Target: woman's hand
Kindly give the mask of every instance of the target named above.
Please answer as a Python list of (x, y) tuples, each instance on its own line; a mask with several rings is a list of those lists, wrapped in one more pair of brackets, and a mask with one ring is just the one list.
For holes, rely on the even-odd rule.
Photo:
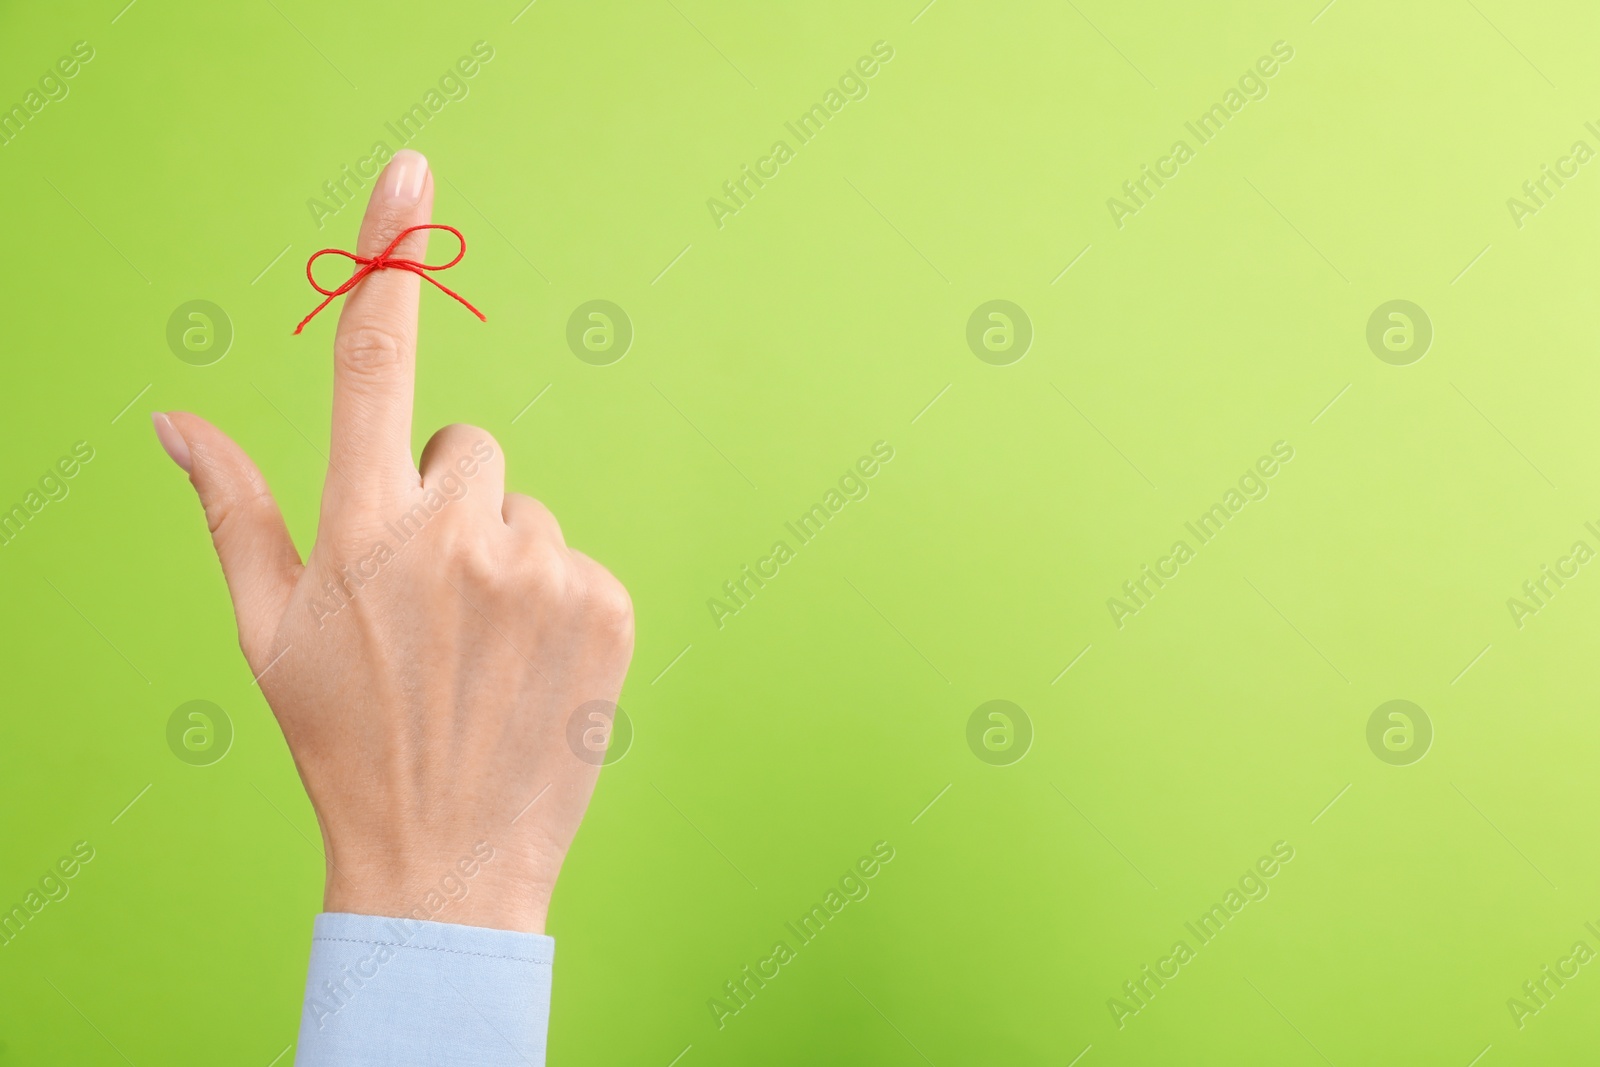
[[(634, 620), (627, 592), (604, 567), (567, 546), (554, 515), (530, 496), (504, 493), (504, 451), (486, 431), (460, 424), (435, 433), (414, 466), (410, 448), (420, 278), (404, 270), (383, 270), (366, 277), (347, 297), (337, 328), (330, 459), (315, 546), (303, 565), (265, 482), (250, 458), (223, 433), (192, 413), (155, 414), (156, 433), (199, 493), (232, 598), (244, 655), (276, 716), (318, 816), (327, 852), (326, 910), (400, 917), (417, 912), (456, 923), (542, 933), (552, 889), (598, 775), (599, 755), (569, 743), (569, 724), (578, 716), (592, 744), (597, 722), (605, 733), (632, 653)], [(404, 228), (430, 221), (434, 185), (423, 156), (401, 150), (379, 177), (361, 227), (357, 253), (371, 257)], [(437, 915), (426, 902), (447, 878), (467, 894)], [(423, 260), (428, 231), (409, 235), (396, 255)]]

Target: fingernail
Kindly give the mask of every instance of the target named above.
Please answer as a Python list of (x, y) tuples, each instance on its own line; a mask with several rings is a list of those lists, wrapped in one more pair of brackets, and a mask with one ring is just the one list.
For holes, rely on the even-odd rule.
[(159, 441), (171, 459), (187, 473), (191, 470), (191, 454), (187, 443), (166, 414), (157, 412), (152, 414), (152, 421)]
[(427, 160), (422, 154), (408, 149), (401, 149), (389, 162), (380, 180), (379, 192), (384, 201), (393, 206), (413, 206), (421, 199), (428, 168)]

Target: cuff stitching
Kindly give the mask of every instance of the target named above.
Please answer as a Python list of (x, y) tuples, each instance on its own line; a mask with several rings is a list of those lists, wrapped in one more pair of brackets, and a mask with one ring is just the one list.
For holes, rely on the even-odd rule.
[(470, 951), (389, 941), (357, 939), (323, 936), (313, 936), (313, 941), (345, 943), (374, 947), (387, 945), (396, 948), (407, 948), (421, 951), (440, 952), (494, 959), (498, 959), (537, 965), (551, 965), (554, 961), (549, 958), (532, 958)]

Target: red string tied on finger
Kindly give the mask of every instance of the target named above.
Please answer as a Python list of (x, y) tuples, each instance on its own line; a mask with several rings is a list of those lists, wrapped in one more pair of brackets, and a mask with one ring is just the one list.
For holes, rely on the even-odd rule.
[[(311, 286), (326, 297), (292, 332), (297, 336), (308, 322), (337, 298), (348, 293), (369, 274), (386, 269), (400, 269), (414, 273), (463, 305), (481, 320), (486, 322), (486, 317), (466, 299), (438, 281), (427, 273), (449, 269), (461, 261), (465, 253), (465, 237), (453, 226), (429, 223), (408, 227), (397, 234), (387, 247), (373, 257), (362, 257), (340, 249), (326, 248), (315, 252), (307, 261), (306, 274)], [(409, 234), (430, 229), (445, 230), (457, 237), (460, 247), (456, 257), (441, 265), (431, 265), (393, 255), (397, 247)], [(333, 290), (322, 287), (313, 276), (313, 265), (319, 257), (329, 254), (346, 257), (358, 266), (350, 278)]]

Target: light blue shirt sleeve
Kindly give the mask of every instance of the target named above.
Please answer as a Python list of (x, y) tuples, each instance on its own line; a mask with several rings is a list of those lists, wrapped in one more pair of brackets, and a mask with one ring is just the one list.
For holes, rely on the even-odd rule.
[(396, 1067), (460, 1065), (476, 1067), (543, 1067), (545, 1062), (555, 940), (543, 935), (417, 920), (325, 912), (315, 919), (303, 1015), (295, 1062), (300, 1067)]

